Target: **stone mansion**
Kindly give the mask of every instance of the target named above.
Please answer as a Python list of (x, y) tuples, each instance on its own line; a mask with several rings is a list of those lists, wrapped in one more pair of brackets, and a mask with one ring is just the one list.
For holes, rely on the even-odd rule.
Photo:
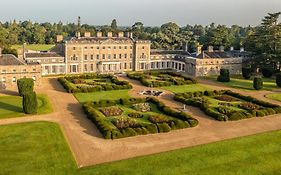
[[(231, 74), (241, 74), (243, 55), (244, 50), (236, 51), (232, 49), (226, 52), (222, 46), (219, 50), (214, 50), (210, 45), (207, 50), (202, 50), (201, 46), (198, 47), (196, 53), (190, 53), (185, 50), (155, 50), (151, 49), (151, 42), (147, 40), (134, 40), (132, 33), (126, 33), (120, 32), (115, 36), (109, 31), (105, 37), (101, 32), (97, 32), (97, 36), (91, 36), (90, 32), (85, 32), (82, 37), (79, 31), (74, 38), (65, 39), (60, 35), (57, 36), (57, 43), (50, 51), (44, 52), (39, 52), (27, 50), (24, 45), (20, 59), (14, 58), (21, 62), (21, 66), (29, 67), (31, 65), (41, 65), (37, 69), (42, 76), (51, 75), (71, 74), (92, 73), (118, 73), (130, 71), (162, 70), (167, 69), (182, 73), (189, 76), (203, 76), (219, 74), (220, 68), (225, 68), (229, 69)], [(7, 66), (2, 60), (3, 55), (0, 59), (0, 81), (8, 87), (13, 85), (14, 79), (26, 76), (18, 74), (11, 78), (12, 72), (8, 74), (3, 73), (8, 71)], [(31, 77), (39, 79), (37, 74)], [(18, 66), (16, 65), (8, 65), (11, 66)]]

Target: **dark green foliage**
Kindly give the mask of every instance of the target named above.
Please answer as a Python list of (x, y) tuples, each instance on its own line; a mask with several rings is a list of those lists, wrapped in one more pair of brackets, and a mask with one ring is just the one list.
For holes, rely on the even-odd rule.
[(281, 87), (281, 73), (277, 73), (279, 74), (276, 74), (276, 85), (279, 87)]
[(20, 95), (21, 96), (22, 96), (26, 93), (33, 92), (34, 84), (34, 80), (30, 78), (22, 78), (17, 80), (18, 91)]
[[(61, 77), (57, 80), (61, 83), (68, 93), (79, 93), (77, 92), (85, 93), (101, 91), (119, 90), (126, 89), (130, 89), (133, 87), (126, 81), (120, 81), (115, 77), (113, 75), (105, 74), (100, 75), (98, 74), (85, 74), (81, 75), (65, 77)], [(95, 82), (89, 83), (86, 82), (87, 78), (88, 80), (92, 79), (96, 79)], [(112, 82), (108, 85), (105, 80), (103, 79), (108, 79)]]
[(26, 92), (25, 94), (24, 92), (23, 99), (23, 111), (27, 114), (36, 114), (38, 110), (38, 106), (37, 97), (35, 92)]
[(230, 77), (229, 70), (227, 69), (221, 69), (220, 71), (220, 75), (218, 76), (217, 81), (224, 82), (230, 82)]
[(253, 85), (254, 89), (259, 90), (261, 90), (263, 87), (263, 82), (262, 78), (259, 77), (255, 77), (253, 81)]
[(265, 67), (261, 69), (262, 73), (264, 77), (268, 78), (272, 77), (274, 68), (272, 67)]
[[(88, 118), (95, 124), (102, 134), (106, 139), (114, 139), (127, 137), (144, 134), (163, 132), (168, 132), (174, 129), (181, 129), (190, 127), (194, 127), (198, 125), (198, 121), (187, 114), (183, 112), (178, 112), (166, 106), (161, 102), (155, 98), (148, 98), (144, 99), (136, 98), (131, 98), (129, 99), (121, 99), (114, 101), (107, 100), (103, 100), (98, 102), (89, 102), (84, 104), (83, 108)], [(99, 107), (111, 107), (117, 105), (129, 105), (141, 103), (145, 103), (152, 103), (157, 106), (158, 110), (162, 111), (165, 115), (164, 115), (150, 116), (151, 124), (147, 124), (143, 125), (139, 124), (135, 118), (139, 118), (144, 117), (144, 114), (138, 113), (129, 113), (128, 116), (130, 118), (117, 118), (111, 121), (112, 123), (105, 120), (105, 115), (99, 111), (102, 109)], [(169, 116), (174, 117), (174, 120), (164, 116), (166, 115)]]
[(247, 67), (243, 67), (245, 68), (242, 68), (242, 76), (246, 79), (250, 79), (252, 74), (252, 68)]

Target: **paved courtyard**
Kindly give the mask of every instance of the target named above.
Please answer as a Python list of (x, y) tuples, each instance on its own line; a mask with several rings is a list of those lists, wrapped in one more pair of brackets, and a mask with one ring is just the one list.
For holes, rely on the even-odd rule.
[[(198, 127), (172, 131), (168, 133), (164, 133), (149, 135), (145, 135), (115, 140), (104, 140), (96, 127), (87, 119), (82, 110), (81, 106), (72, 94), (66, 93), (61, 85), (57, 82), (55, 78), (44, 78), (42, 85), (37, 91), (48, 95), (54, 108), (54, 112), (50, 114), (44, 115), (0, 120), (0, 125), (38, 121), (49, 121), (59, 123), (68, 142), (71, 150), (76, 160), (79, 167), (89, 166), (102, 163), (125, 159), (177, 149), (181, 148), (188, 147), (249, 135), (281, 129), (281, 114), (262, 118), (254, 118), (232, 122), (219, 122), (207, 116), (202, 112), (196, 108), (187, 106), (187, 112), (200, 121)], [(248, 92), (221, 86), (206, 80), (200, 82), (208, 87), (218, 90), (223, 89), (229, 89), (244, 95), (249, 95), (257, 97), (262, 100), (264, 100), (281, 105), (281, 103), (276, 101), (264, 98), (264, 95), (273, 92), (261, 91), (257, 92), (251, 91)], [(157, 97), (167, 105), (175, 109), (181, 109), (183, 105), (173, 100), (173, 94), (168, 91), (164, 91), (164, 96)], [(133, 80), (128, 80), (132, 83), (133, 89), (128, 93), (132, 96), (139, 97), (138, 92), (147, 89), (152, 89), (143, 86), (138, 82)], [(124, 77), (118, 77), (121, 79), (128, 79)]]

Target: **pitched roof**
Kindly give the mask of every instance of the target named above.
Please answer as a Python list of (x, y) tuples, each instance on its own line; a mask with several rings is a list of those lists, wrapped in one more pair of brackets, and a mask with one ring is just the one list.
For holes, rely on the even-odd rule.
[(39, 53), (25, 53), (25, 57), (28, 58), (46, 58), (51, 57), (49, 58), (54, 57), (63, 57), (63, 56), (55, 52), (41, 52)]
[(122, 42), (122, 41), (124, 42), (127, 41), (125, 42), (130, 42), (134, 41), (130, 38), (126, 37), (82, 37), (80, 38), (74, 37), (72, 38), (68, 41), (66, 42), (71, 43), (77, 43), (75, 42), (79, 43), (96, 42), (104, 42), (108, 40), (110, 40)]
[(164, 54), (179, 55), (186, 55), (190, 56), (190, 53), (182, 50), (151, 50), (151, 55), (159, 55)]
[(202, 53), (196, 56), (196, 58), (206, 59), (213, 58), (233, 58), (233, 56), (232, 55), (228, 53), (223, 51), (224, 52), (220, 51), (212, 51), (214, 52), (203, 51)]
[(18, 58), (11, 54), (3, 54), (1, 55), (0, 56), (0, 65), (5, 65), (3, 66), (10, 65), (22, 65), (26, 64), (18, 59)]

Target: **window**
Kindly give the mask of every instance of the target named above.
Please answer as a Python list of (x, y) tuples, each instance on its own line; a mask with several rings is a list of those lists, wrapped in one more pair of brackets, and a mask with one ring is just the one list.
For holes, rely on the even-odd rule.
[(130, 46), (130, 50), (131, 49), (134, 47)]
[(73, 50), (76, 50), (76, 47), (73, 47)]
[(6, 81), (6, 77), (3, 77), (2, 80), (3, 83), (7, 82)]
[(113, 58), (116, 59), (117, 57), (116, 53), (115, 55), (114, 53)]
[(122, 49), (122, 46), (119, 46), (119, 49)]
[(164, 62), (162, 62), (162, 68), (164, 68)]
[(119, 54), (119, 59), (122, 59), (122, 54)]
[(36, 72), (36, 69), (33, 69), (33, 72)]
[(124, 63), (124, 69), (127, 69), (127, 63)]
[(84, 60), (87, 60), (88, 58), (88, 56), (86, 55), (84, 55)]
[(92, 63), (90, 66), (90, 71), (94, 71), (94, 65)]
[(91, 47), (91, 50), (95, 49), (93, 48), (95, 47)]
[(132, 69), (132, 62), (130, 62), (130, 67), (128, 68)]
[(133, 58), (133, 54), (130, 54), (130, 58)]
[(104, 47), (103, 45), (102, 49), (106, 49), (105, 45)]
[(16, 69), (14, 69), (13, 72), (16, 73)]
[(6, 73), (6, 70), (2, 70), (2, 73)]
[(89, 48), (85, 47), (83, 48), (86, 50)]
[(97, 57), (98, 60), (100, 57), (100, 55), (95, 56)]
[(23, 69), (23, 72), (26, 72), (26, 69)]
[(86, 71), (88, 71), (87, 68), (87, 64), (85, 64), (84, 67), (84, 71), (88, 72)]
[(78, 65), (71, 65), (70, 68), (71, 72), (77, 72), (78, 70)]
[(125, 46), (124, 49), (127, 49), (127, 46)]
[(98, 45), (97, 49), (99, 50), (100, 49)]
[(106, 57), (106, 55), (104, 53), (102, 56), (102, 59), (105, 59)]
[(108, 59), (111, 59), (111, 55), (109, 53), (108, 55)]
[(145, 49), (144, 45), (143, 47), (142, 45), (142, 49)]
[(94, 58), (94, 55), (91, 55), (91, 60), (95, 59)]
[(116, 46), (114, 46), (113, 49), (116, 49)]
[(124, 58), (127, 59), (127, 54), (124, 54)]
[(13, 83), (17, 82), (16, 81), (16, 77), (13, 77), (12, 80)]
[(108, 47), (109, 51), (111, 48), (109, 45)]
[(145, 63), (141, 63), (141, 69), (145, 69)]

